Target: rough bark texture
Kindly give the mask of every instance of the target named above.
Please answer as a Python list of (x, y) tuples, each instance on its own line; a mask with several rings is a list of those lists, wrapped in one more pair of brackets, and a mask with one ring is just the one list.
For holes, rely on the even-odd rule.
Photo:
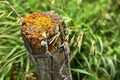
[(69, 48), (67, 44), (68, 44), (66, 36), (65, 24), (61, 17), (57, 14), (52, 12), (42, 12), (38, 13), (34, 13), (29, 15), (25, 17), (23, 21), (22, 28), (21, 32), (24, 43), (26, 48), (30, 54), (30, 57), (33, 64), (35, 66), (38, 77), (39, 80), (72, 80), (71, 73), (69, 69), (70, 68), (69, 63)]

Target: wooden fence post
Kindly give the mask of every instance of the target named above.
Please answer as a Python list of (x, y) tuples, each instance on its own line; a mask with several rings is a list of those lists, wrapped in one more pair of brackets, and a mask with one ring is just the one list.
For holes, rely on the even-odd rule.
[(34, 66), (35, 66), (38, 77), (38, 80), (72, 80), (72, 78), (70, 68), (69, 56), (70, 52), (68, 44), (68, 40), (66, 36), (66, 27), (64, 22), (61, 17), (57, 14), (52, 12), (41, 12), (39, 13), (34, 13), (29, 15), (25, 17), (23, 21), (22, 26), (21, 34), (26, 48), (30, 54), (30, 58)]

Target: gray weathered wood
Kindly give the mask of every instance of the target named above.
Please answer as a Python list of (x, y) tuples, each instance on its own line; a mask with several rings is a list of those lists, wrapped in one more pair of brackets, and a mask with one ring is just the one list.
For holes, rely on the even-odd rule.
[(34, 66), (35, 66), (38, 77), (38, 80), (72, 80), (72, 78), (70, 68), (69, 56), (70, 52), (68, 44), (68, 40), (66, 36), (65, 24), (61, 17), (57, 14), (52, 12), (42, 12), (38, 13), (35, 13), (28, 16), (23, 20), (22, 30), (21, 32), (24, 43), (26, 48), (30, 54), (30, 58)]

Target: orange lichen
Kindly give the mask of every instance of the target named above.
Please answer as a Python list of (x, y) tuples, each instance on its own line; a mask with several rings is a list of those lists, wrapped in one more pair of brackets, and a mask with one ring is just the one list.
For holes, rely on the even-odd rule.
[(50, 51), (53, 52), (54, 52), (56, 48), (54, 47), (56, 46), (51, 45), (50, 47)]
[(42, 46), (39, 42), (37, 45), (38, 48)]
[(32, 13), (34, 14), (31, 14), (25, 17), (24, 22), (26, 22), (26, 26), (31, 27), (32, 26), (34, 28), (38, 27), (39, 28), (43, 30), (48, 27), (45, 27), (48, 26), (50, 27), (51, 26), (53, 26), (53, 24), (50, 16), (49, 15), (47, 16), (44, 15), (39, 13), (40, 14), (36, 13)]
[[(42, 40), (47, 40), (45, 39), (50, 38), (56, 35), (58, 31), (55, 32), (56, 26), (60, 25), (59, 26), (59, 28), (61, 24), (62, 26), (62, 22), (63, 22), (60, 16), (54, 13), (48, 12), (41, 12), (39, 13), (34, 13), (26, 16), (23, 21), (22, 31), (22, 35), (25, 37), (26, 41), (27, 41), (29, 42), (37, 48), (41, 49), (42, 46), (41, 43)], [(56, 49), (54, 48), (56, 47), (52, 46), (50, 47), (51, 51), (53, 51)]]

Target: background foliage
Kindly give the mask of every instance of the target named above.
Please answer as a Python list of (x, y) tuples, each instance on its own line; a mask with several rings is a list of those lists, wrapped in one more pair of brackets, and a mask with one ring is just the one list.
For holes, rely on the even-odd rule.
[(23, 42), (20, 35), (21, 24), (22, 22), (19, 17), (13, 10), (8, 3), (9, 2), (22, 17), (23, 17), (28, 14), (35, 12), (46, 11), (54, 11), (61, 15), (65, 22), (67, 26), (67, 29), (70, 40), (71, 56), (71, 69), (73, 77), (73, 80), (120, 80), (120, 0), (67, 0), (8, 0), (8, 2), (0, 0), (0, 80), (36, 80), (36, 76), (34, 72), (34, 68), (30, 62), (28, 54), (25, 50), (23, 46)]

